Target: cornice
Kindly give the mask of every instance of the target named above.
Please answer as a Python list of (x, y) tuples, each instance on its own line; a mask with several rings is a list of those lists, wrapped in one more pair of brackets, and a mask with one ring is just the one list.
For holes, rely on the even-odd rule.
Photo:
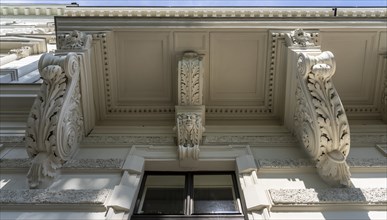
[(161, 18), (335, 18), (383, 18), (387, 15), (385, 8), (338, 8), (336, 15), (333, 8), (263, 8), (245, 7), (240, 8), (224, 7), (186, 8), (173, 7), (169, 8), (149, 7), (75, 7), (63, 5), (3, 5), (0, 11), (1, 16), (56, 16), (83, 17), (123, 17), (146, 18), (152, 17)]

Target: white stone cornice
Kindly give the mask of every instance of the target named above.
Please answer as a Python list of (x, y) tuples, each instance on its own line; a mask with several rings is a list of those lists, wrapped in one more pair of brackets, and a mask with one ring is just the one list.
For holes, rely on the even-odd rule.
[(41, 90), (33, 105), (27, 122), (26, 137), (26, 141), (27, 151), (30, 157), (33, 158), (32, 165), (27, 175), (31, 189), (38, 187), (46, 176), (52, 177), (56, 175), (56, 170), (61, 167), (64, 162), (70, 159), (77, 148), (83, 136), (83, 121), (81, 105), (80, 106), (81, 98), (79, 88), (79, 67), (77, 55), (71, 53), (66, 56), (60, 57), (56, 57), (51, 54), (44, 54), (39, 61), (39, 71), (43, 79)]

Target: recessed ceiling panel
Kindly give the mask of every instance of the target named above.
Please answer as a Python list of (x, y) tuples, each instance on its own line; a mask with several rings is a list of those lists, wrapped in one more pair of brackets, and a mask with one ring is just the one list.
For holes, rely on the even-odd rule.
[(116, 60), (117, 68), (116, 79), (116, 105), (148, 105), (163, 104), (161, 105), (171, 104), (172, 100), (172, 88), (170, 64), (170, 53), (169, 32), (116, 32)]
[(209, 93), (205, 104), (212, 105), (263, 105), (265, 98), (265, 58), (266, 48), (264, 42), (266, 35), (265, 33), (227, 33), (222, 32), (218, 33), (211, 33), (210, 40), (210, 80)]

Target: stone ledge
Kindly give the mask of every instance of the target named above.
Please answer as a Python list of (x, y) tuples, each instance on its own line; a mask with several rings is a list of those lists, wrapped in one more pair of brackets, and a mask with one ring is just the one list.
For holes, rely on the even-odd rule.
[[(289, 168), (287, 169), (294, 168), (314, 168), (316, 164), (312, 161), (308, 159), (260, 159), (256, 161), (259, 168), (266, 169), (278, 169)], [(362, 159), (352, 158), (348, 158), (347, 161), (348, 165), (352, 168), (387, 168), (387, 161), (384, 159), (380, 158)]]
[(236, 143), (240, 144), (244, 143), (248, 144), (257, 143), (297, 143), (297, 142), (296, 138), (290, 135), (278, 136), (214, 136), (210, 135), (212, 136), (206, 136), (203, 141), (204, 143), (202, 144), (211, 144), (215, 143), (232, 144)]
[[(67, 168), (88, 169), (97, 169), (95, 168), (104, 169), (119, 169), (121, 168), (123, 164), (123, 160), (121, 159), (81, 159), (75, 160), (77, 159), (73, 159), (68, 161), (63, 165), (63, 168)], [(0, 159), (0, 168), (29, 168), (31, 165), (31, 159), (27, 158), (23, 158), (25, 159)]]
[(94, 190), (74, 190), (52, 191), (44, 189), (27, 189), (25, 190), (1, 190), (0, 197), (0, 204), (103, 204), (108, 196), (111, 190), (110, 189)]
[(302, 168), (306, 167), (311, 168), (315, 167), (315, 163), (312, 161), (308, 159), (261, 159), (256, 161), (259, 168)]
[(98, 144), (96, 145), (103, 144), (129, 144), (134, 145), (134, 144), (138, 145), (145, 144), (169, 144), (174, 143), (174, 141), (173, 137), (165, 136), (112, 136), (90, 136), (85, 138), (82, 142), (82, 144), (90, 145), (91, 144)]
[(373, 204), (387, 204), (387, 190), (384, 188), (331, 188), (327, 189), (268, 189), (272, 200), (275, 205), (288, 204), (298, 205), (309, 204), (318, 204), (341, 203), (350, 203)]

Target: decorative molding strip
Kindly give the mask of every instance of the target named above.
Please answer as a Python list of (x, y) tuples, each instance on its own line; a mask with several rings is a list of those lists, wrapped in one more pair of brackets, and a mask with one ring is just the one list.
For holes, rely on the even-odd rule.
[(312, 56), (302, 52), (298, 58), (297, 64), (298, 72), (297, 76), (298, 80), (296, 96), (297, 105), (294, 117), (295, 121), (296, 134), (301, 143), (308, 152), (312, 159), (316, 161), (317, 170), (322, 178), (328, 183), (334, 185), (342, 184), (350, 186), (350, 174), (348, 165), (346, 163), (346, 158), (349, 152), (350, 146), (350, 134), (348, 122), (342, 103), (332, 83), (331, 78), (335, 72), (336, 65), (332, 52), (324, 52), (317, 56)]
[[(122, 159), (113, 158), (109, 159), (72, 159), (66, 162), (61, 168), (92, 169), (120, 169), (122, 166), (124, 161)], [(301, 168), (305, 167), (307, 168), (316, 166), (314, 162), (308, 159), (258, 159), (257, 162), (258, 168), (263, 169), (270, 169), (293, 168)], [(387, 163), (385, 159), (377, 158), (367, 159), (351, 158), (347, 158), (347, 164), (352, 168), (387, 168)], [(32, 159), (28, 158), (21, 159), (0, 159), (0, 169), (7, 169), (30, 168)]]
[(167, 136), (88, 136), (83, 140), (82, 144), (92, 145), (93, 144), (129, 144), (127, 145), (140, 144), (148, 145), (157, 144), (171, 144), (175, 143), (173, 137)]
[(2, 4), (2, 6), (0, 12), (2, 16), (24, 16), (22, 15), (29, 16), (34, 16), (32, 15), (41, 16), (59, 16), (63, 15), (65, 10), (66, 10), (66, 5), (37, 5), (35, 6), (30, 4), (22, 5), (12, 5)]
[(108, 196), (111, 191), (110, 189), (94, 190), (71, 190), (53, 191), (42, 189), (34, 189), (32, 190), (29, 189), (25, 190), (2, 190), (0, 194), (0, 204), (64, 204), (96, 204), (103, 205)]
[[(304, 18), (317, 18), (322, 17), (328, 18), (335, 17), (332, 8), (220, 8), (160, 8), (141, 8), (117, 7), (113, 8), (93, 7), (66, 7), (66, 5), (3, 5), (0, 11), (0, 15), (5, 16), (30, 16), (34, 15), (41, 16), (60, 16), (62, 15), (74, 17), (92, 17), (96, 16), (117, 17), (158, 17), (207, 18)], [(345, 18), (349, 17), (370, 18), (382, 18), (387, 16), (387, 11), (383, 8), (338, 8), (336, 17), (341, 17)]]
[[(120, 169), (122, 166), (124, 161), (121, 159), (112, 158), (110, 159), (73, 159), (69, 160), (64, 164), (63, 164), (62, 168), (66, 168), (89, 169)], [(28, 158), (23, 158), (25, 159), (1, 159), (0, 162), (0, 168), (27, 168), (31, 166), (32, 162), (32, 160)]]
[(380, 143), (387, 143), (387, 135), (362, 135), (356, 134), (351, 136), (351, 142), (354, 143), (373, 143), (371, 144)]
[(378, 203), (387, 204), (387, 192), (385, 188), (330, 188), (326, 189), (268, 189), (272, 200), (275, 205), (290, 204), (296, 205), (309, 204), (320, 204), (337, 203), (341, 204), (346, 203), (350, 203), (373, 204)]
[(25, 136), (5, 136), (1, 135), (0, 138), (0, 143), (24, 143), (25, 141)]
[(72, 159), (66, 162), (63, 166), (63, 168), (73, 168), (92, 169), (98, 168), (107, 169), (118, 169), (122, 167), (124, 161), (121, 159), (115, 159), (111, 158), (113, 159)]
[(387, 16), (387, 10), (384, 8), (339, 8), (337, 11), (337, 17), (341, 17), (345, 18), (346, 17), (353, 17), (372, 18), (382, 18)]
[(31, 189), (38, 187), (45, 177), (55, 177), (57, 169), (61, 167), (64, 162), (70, 159), (78, 147), (78, 145), (83, 137), (83, 120), (80, 102), (81, 97), (79, 89), (79, 67), (77, 55), (72, 52), (67, 55), (62, 57), (57, 57), (50, 54), (44, 54), (39, 61), (39, 71), (43, 79), (43, 83), (40, 92), (35, 100), (28, 118), (26, 132), (26, 144), (28, 155), (33, 158), (32, 165), (27, 175)]
[(316, 165), (314, 162), (309, 159), (258, 159), (257, 162), (258, 168), (294, 168), (311, 167), (315, 167)]
[(57, 36), (58, 40), (57, 45), (58, 45), (58, 49), (63, 50), (74, 50), (74, 49), (78, 50), (82, 50), (90, 47), (91, 45), (92, 40), (92, 36), (80, 31), (75, 30), (71, 33), (67, 34), (61, 34)]
[(22, 159), (0, 159), (0, 167), (1, 169), (18, 168), (29, 168), (32, 164), (31, 159), (29, 158), (24, 158)]
[(347, 159), (347, 163), (352, 169), (352, 167), (354, 168), (361, 167), (359, 168), (370, 167), (374, 168), (378, 167), (382, 167), (387, 168), (387, 161), (386, 159), (378, 158), (365, 159), (353, 158), (349, 158)]
[(210, 135), (212, 136), (205, 136), (203, 142), (203, 144), (222, 144), (245, 143), (249, 144), (260, 143), (297, 143), (297, 139), (290, 135), (272, 136), (220, 136), (216, 136)]

